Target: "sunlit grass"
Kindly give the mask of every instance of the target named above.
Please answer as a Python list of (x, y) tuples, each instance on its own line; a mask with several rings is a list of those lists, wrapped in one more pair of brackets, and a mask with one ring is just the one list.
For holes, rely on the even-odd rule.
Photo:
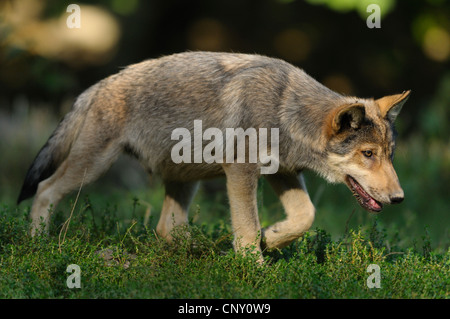
[[(450, 251), (442, 254), (432, 251), (427, 243), (420, 247), (411, 247), (403, 250), (395, 247), (395, 238), (389, 238), (376, 222), (368, 230), (348, 229), (340, 240), (333, 240), (325, 230), (314, 229), (288, 247), (281, 250), (264, 252), (265, 264), (260, 265), (252, 254), (245, 257), (235, 253), (232, 248), (231, 228), (222, 222), (200, 226), (192, 224), (187, 228), (176, 230), (174, 243), (169, 244), (144, 225), (139, 216), (128, 222), (116, 218), (114, 212), (108, 210), (101, 212), (110, 218), (94, 222), (92, 214), (85, 206), (73, 218), (63, 244), (58, 237), (59, 227), (52, 227), (50, 235), (31, 238), (27, 235), (28, 224), (27, 212), (3, 207), (0, 213), (0, 282), (0, 297), (5, 298), (269, 298), (448, 298)], [(81, 270), (81, 288), (70, 289), (67, 285), (67, 265), (77, 264)], [(369, 275), (367, 268), (371, 263), (380, 266), (381, 288), (369, 288), (366, 283)], [(131, 203), (128, 208), (132, 211), (136, 208)], [(190, 236), (185, 236), (186, 230), (190, 231)]]

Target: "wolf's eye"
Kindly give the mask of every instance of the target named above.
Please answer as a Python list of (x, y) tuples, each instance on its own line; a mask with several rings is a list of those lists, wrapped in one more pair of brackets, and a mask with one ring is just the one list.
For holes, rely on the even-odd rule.
[(364, 150), (366, 151), (362, 151), (362, 152), (364, 156), (369, 158), (372, 157), (373, 153), (371, 150)]

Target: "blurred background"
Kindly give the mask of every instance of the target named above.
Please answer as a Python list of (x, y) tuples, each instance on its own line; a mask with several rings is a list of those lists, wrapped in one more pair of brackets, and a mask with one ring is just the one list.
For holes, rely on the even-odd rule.
[[(450, 239), (448, 227), (450, 219), (449, 189), (450, 185), (449, 109), (450, 103), (450, 1), (442, 0), (305, 0), (126, 0), (76, 1), (80, 9), (80, 28), (69, 28), (75, 21), (68, 7), (73, 1), (3, 0), (0, 4), (0, 203), (5, 207), (14, 207), (26, 170), (63, 115), (70, 110), (75, 97), (92, 84), (132, 63), (186, 50), (199, 50), (255, 53), (281, 58), (299, 67), (330, 88), (344, 94), (375, 98), (412, 89), (412, 94), (397, 121), (398, 146), (394, 163), (405, 192), (405, 200), (401, 205), (389, 207), (376, 217), (362, 210), (344, 185), (329, 185), (312, 173), (307, 172), (306, 179), (310, 194), (317, 208), (317, 216), (313, 227), (320, 227), (335, 236), (341, 236), (348, 227), (366, 227), (376, 221), (389, 232), (409, 244), (419, 242), (427, 235), (431, 238), (433, 248), (448, 250)], [(134, 217), (148, 220), (149, 215), (154, 216), (153, 224), (157, 223), (163, 192), (157, 178), (150, 179), (134, 160), (122, 157), (102, 179), (82, 191), (102, 210), (105, 205), (115, 205), (118, 215), (133, 211)], [(194, 221), (199, 223), (229, 218), (224, 181), (219, 179), (204, 184), (192, 207)], [(261, 219), (263, 227), (283, 217), (282, 208), (270, 189), (262, 180), (259, 198)], [(367, 19), (373, 21), (366, 7), (374, 2), (380, 9), (380, 28), (368, 28)], [(32, 200), (26, 200), (20, 207), (28, 210)]]

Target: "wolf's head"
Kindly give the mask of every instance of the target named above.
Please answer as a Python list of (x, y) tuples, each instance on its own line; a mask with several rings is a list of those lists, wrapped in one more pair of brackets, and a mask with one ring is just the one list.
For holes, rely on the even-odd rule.
[(327, 179), (333, 182), (344, 182), (352, 192), (361, 206), (369, 211), (378, 212), (382, 210), (383, 204), (389, 204), (400, 203), (404, 198), (404, 193), (401, 187), (392, 163), (394, 154), (396, 133), (394, 126), (394, 122), (403, 105), (409, 97), (410, 90), (401, 94), (384, 97), (376, 100), (372, 99), (349, 99), (343, 104), (333, 109), (328, 115), (325, 128), (327, 139), (326, 153)]

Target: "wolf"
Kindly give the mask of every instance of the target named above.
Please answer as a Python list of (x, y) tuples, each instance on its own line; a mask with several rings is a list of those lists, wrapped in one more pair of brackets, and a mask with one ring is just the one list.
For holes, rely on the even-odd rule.
[[(158, 235), (171, 241), (173, 228), (187, 223), (189, 206), (201, 180), (225, 175), (234, 238), (233, 245), (237, 252), (252, 246), (258, 254), (265, 249), (284, 247), (304, 234), (312, 225), (316, 211), (307, 192), (303, 176), (304, 170), (312, 170), (330, 182), (346, 184), (361, 206), (371, 212), (380, 212), (385, 204), (396, 204), (404, 200), (404, 194), (393, 166), (396, 133), (394, 122), (411, 91), (379, 98), (361, 98), (339, 94), (322, 85), (299, 68), (279, 59), (253, 54), (202, 52), (183, 52), (131, 65), (91, 86), (75, 100), (72, 110), (66, 114), (38, 154), (27, 173), (17, 203), (35, 195), (31, 211), (31, 235), (47, 230), (51, 212), (66, 194), (96, 179), (108, 169), (121, 153), (125, 152), (137, 158), (149, 174), (159, 174), (165, 186), (165, 195), (160, 218), (156, 230)], [(204, 128), (215, 128), (225, 132), (226, 128), (278, 129), (278, 169), (275, 173), (262, 175), (260, 168), (265, 165), (262, 161), (250, 162), (233, 162), (227, 161), (175, 163), (171, 157), (171, 150), (177, 142), (170, 137), (176, 128), (185, 128), (192, 133), (195, 120), (201, 120)], [(261, 230), (257, 207), (257, 187), (259, 178), (265, 178), (279, 197), (286, 215), (285, 219)]]

